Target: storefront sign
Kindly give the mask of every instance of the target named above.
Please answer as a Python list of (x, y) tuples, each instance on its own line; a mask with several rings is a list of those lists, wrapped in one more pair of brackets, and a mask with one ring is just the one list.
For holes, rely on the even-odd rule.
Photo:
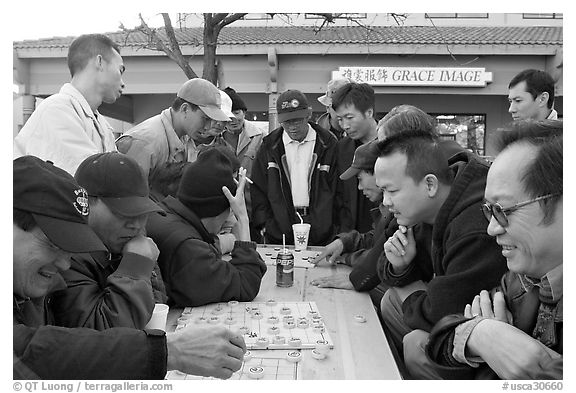
[(339, 67), (339, 71), (333, 71), (332, 78), (344, 77), (350, 78), (359, 83), (366, 83), (371, 85), (394, 86), (432, 86), (455, 87), (484, 87), (487, 83), (492, 82), (492, 72), (485, 72), (485, 68), (463, 68), (441, 67)]

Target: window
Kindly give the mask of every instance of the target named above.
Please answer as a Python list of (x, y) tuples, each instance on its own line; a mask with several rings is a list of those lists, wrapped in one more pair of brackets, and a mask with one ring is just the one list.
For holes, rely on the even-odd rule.
[[(337, 19), (365, 19), (367, 18), (367, 14), (365, 13), (333, 13), (332, 16)], [(324, 17), (320, 15), (316, 14), (310, 14), (306, 13), (305, 15), (305, 19), (324, 19)]]
[(465, 115), (459, 114), (455, 115), (441, 114), (430, 114), (436, 119), (437, 129), (440, 135), (441, 139), (448, 139), (454, 140), (463, 147), (479, 155), (484, 155), (485, 149), (485, 140), (486, 118), (486, 114), (477, 114)]
[(523, 19), (563, 19), (563, 14), (561, 13), (523, 13)]
[(242, 18), (242, 19), (247, 20), (269, 20), (273, 18), (269, 15), (270, 14), (265, 13), (249, 13)]
[(465, 19), (469, 19), (473, 18), (480, 19), (487, 19), (489, 14), (487, 13), (426, 13), (426, 18), (431, 18), (429, 19), (436, 18), (450, 18), (457, 19), (455, 18)]

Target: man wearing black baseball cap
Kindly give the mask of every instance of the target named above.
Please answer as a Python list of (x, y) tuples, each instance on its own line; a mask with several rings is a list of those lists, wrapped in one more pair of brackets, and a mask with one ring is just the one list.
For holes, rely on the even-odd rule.
[(69, 268), (71, 255), (83, 252), (102, 252), (107, 250), (88, 224), (89, 203), (86, 191), (80, 187), (71, 175), (50, 163), (33, 156), (23, 156), (13, 161), (13, 379), (163, 379), (167, 370), (178, 369), (190, 374), (228, 378), (241, 367), (243, 355), (246, 350), (243, 338), (225, 328), (217, 327), (208, 329), (188, 328), (167, 334), (159, 330), (142, 330), (123, 328), (113, 328), (100, 331), (84, 328), (65, 328), (55, 325), (51, 313), (51, 303), (45, 301), (45, 295), (65, 285), (59, 274)]
[(325, 245), (335, 235), (335, 226), (334, 213), (337, 209), (334, 204), (337, 181), (337, 172), (336, 137), (328, 131), (309, 121), (312, 110), (305, 95), (297, 90), (287, 90), (279, 96), (276, 104), (280, 126), (264, 138), (255, 160), (252, 179), (254, 183), (251, 188), (254, 228), (265, 230), (267, 242), (281, 244), (283, 233), (288, 244), (293, 244), (292, 224), (300, 223), (299, 214), (305, 223), (311, 223), (308, 245)]
[[(91, 210), (88, 223), (110, 252), (106, 258), (94, 258), (88, 255), (74, 256), (71, 269), (63, 274), (68, 286), (66, 290), (56, 292), (52, 296), (52, 306), (56, 321), (61, 326), (81, 326), (95, 328), (100, 330), (112, 327), (128, 327), (143, 328), (151, 317), (154, 306), (151, 277), (159, 252), (153, 240), (145, 236), (145, 226), (149, 213), (163, 210), (150, 199), (147, 179), (135, 160), (120, 152), (97, 153), (89, 157), (80, 164), (75, 175), (76, 180), (87, 192)], [(157, 300), (165, 301), (161, 294)]]

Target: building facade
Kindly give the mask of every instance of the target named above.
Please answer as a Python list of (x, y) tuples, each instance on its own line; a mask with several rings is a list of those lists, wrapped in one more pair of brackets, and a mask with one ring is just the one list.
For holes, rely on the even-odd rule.
[[(512, 120), (508, 112), (508, 83), (521, 69), (534, 68), (548, 71), (556, 82), (555, 109), (563, 116), (563, 67), (562, 14), (408, 14), (398, 23), (392, 14), (360, 14), (346, 15), (355, 21), (341, 17), (335, 24), (318, 28), (322, 21), (313, 15), (303, 14), (291, 21), (263, 14), (250, 14), (244, 19), (224, 28), (220, 33), (217, 54), (220, 65), (219, 88), (232, 87), (245, 99), (251, 120), (269, 122), (271, 128), (276, 127), (275, 102), (278, 94), (288, 89), (299, 89), (308, 96), (316, 117), (326, 110), (316, 99), (325, 92), (327, 82), (338, 74), (371, 84), (376, 93), (376, 110), (378, 119), (396, 105), (409, 104), (417, 106), (436, 117), (442, 134), (483, 155), (493, 155), (492, 143), (494, 132)], [(100, 112), (118, 121), (117, 131), (121, 132), (155, 114), (170, 105), (179, 87), (186, 79), (184, 73), (163, 53), (142, 48), (146, 38), (142, 33), (106, 33), (119, 44), (126, 68), (124, 95), (113, 105), (103, 105)], [(73, 36), (30, 41), (14, 42), (14, 73), (24, 105), (18, 118), (24, 121), (34, 105), (33, 97), (46, 97), (56, 92), (69, 78), (66, 62), (67, 49)], [(201, 17), (191, 16), (180, 26), (175, 26), (183, 54), (189, 56), (192, 67), (200, 76), (202, 67), (202, 34)]]

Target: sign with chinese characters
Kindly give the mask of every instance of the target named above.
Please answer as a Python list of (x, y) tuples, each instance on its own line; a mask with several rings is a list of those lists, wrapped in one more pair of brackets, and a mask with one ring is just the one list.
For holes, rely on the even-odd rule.
[(442, 67), (340, 67), (337, 71), (332, 71), (332, 79), (342, 77), (349, 78), (359, 83), (366, 83), (371, 85), (390, 86), (429, 86), (452, 87), (485, 87), (487, 83), (492, 82), (492, 72), (485, 72), (485, 68), (464, 68)]

